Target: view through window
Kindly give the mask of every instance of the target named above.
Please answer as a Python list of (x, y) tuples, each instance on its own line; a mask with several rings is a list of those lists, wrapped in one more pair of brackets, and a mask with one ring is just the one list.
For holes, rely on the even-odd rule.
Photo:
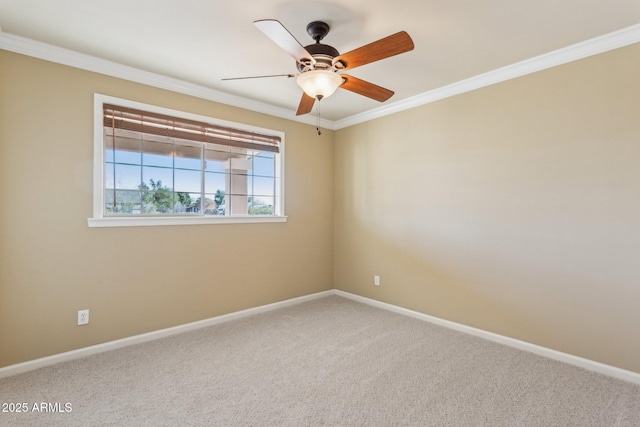
[(282, 137), (216, 124), (105, 103), (103, 109), (104, 184), (103, 188), (104, 216), (273, 216), (282, 214), (281, 188), (282, 148)]

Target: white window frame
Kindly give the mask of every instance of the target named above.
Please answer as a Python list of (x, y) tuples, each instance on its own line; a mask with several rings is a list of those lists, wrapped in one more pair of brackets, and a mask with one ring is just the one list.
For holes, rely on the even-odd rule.
[[(283, 132), (242, 124), (216, 119), (209, 117), (170, 109), (95, 93), (94, 98), (94, 156), (93, 179), (93, 217), (88, 219), (88, 227), (164, 226), (171, 225), (223, 224), (236, 223), (267, 223), (286, 222), (284, 191), (284, 144), (285, 136)], [(104, 169), (105, 165), (104, 146), (103, 105), (107, 103), (181, 118), (205, 122), (225, 127), (229, 127), (247, 131), (252, 131), (280, 137), (281, 141), (279, 154), (275, 158), (279, 179), (279, 183), (276, 189), (276, 203), (275, 210), (278, 214), (265, 216), (259, 215), (218, 215), (180, 216), (163, 215), (153, 216), (105, 216), (104, 212), (105, 188), (105, 176)]]

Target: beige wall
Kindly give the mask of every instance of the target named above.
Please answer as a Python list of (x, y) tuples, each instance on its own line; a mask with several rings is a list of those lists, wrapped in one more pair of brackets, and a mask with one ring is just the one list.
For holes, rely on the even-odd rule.
[[(334, 161), (335, 284), (336, 288), (623, 368), (640, 372), (640, 133), (640, 44), (627, 47), (338, 131), (335, 136)], [(381, 275), (381, 287), (372, 285), (375, 274)]]
[[(0, 367), (32, 359), (332, 288), (340, 289), (620, 367), (640, 372), (640, 311), (635, 307), (640, 298), (640, 133), (639, 44), (431, 104), (318, 137), (309, 126), (1, 51), (0, 67)], [(90, 229), (85, 220), (91, 216), (92, 107), (95, 92), (286, 132), (287, 223)], [(75, 326), (77, 309), (91, 309), (91, 324)], [(253, 247), (257, 256), (249, 263), (235, 258)], [(373, 274), (381, 275), (382, 286), (373, 286)]]
[[(45, 356), (333, 288), (332, 186), (333, 132), (325, 131), (321, 137), (309, 126), (6, 52), (0, 50), (0, 367)], [(92, 214), (93, 98), (94, 92), (286, 132), (286, 211), (290, 220), (285, 223), (88, 229), (87, 220)], [(90, 325), (76, 327), (77, 309), (90, 308)]]

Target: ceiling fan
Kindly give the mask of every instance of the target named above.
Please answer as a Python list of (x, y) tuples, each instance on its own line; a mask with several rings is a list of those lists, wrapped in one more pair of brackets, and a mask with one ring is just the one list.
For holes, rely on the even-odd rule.
[(221, 80), (234, 80), (269, 77), (295, 77), (298, 84), (304, 91), (297, 110), (296, 115), (302, 115), (311, 112), (316, 99), (320, 100), (333, 94), (339, 87), (381, 102), (387, 101), (394, 93), (390, 90), (346, 74), (338, 74), (338, 71), (348, 70), (393, 56), (413, 50), (414, 46), (412, 39), (404, 30), (341, 55), (334, 47), (319, 42), (328, 34), (330, 27), (326, 22), (314, 21), (307, 25), (307, 32), (316, 42), (303, 47), (294, 37), (279, 21), (271, 19), (254, 21), (254, 25), (296, 60), (298, 74), (285, 74), (248, 77), (228, 78)]

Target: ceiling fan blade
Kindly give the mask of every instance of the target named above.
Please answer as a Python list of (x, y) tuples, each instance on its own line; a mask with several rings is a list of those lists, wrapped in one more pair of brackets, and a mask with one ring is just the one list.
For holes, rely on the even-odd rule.
[(290, 78), (292, 77), (296, 77), (296, 75), (294, 74), (279, 74), (275, 75), (268, 75), (254, 76), (240, 77), (230, 78), (226, 78), (220, 79), (224, 81), (232, 80), (236, 80), (253, 79), (261, 78), (280, 77), (286, 77)]
[(311, 55), (294, 37), (279, 21), (271, 19), (253, 21), (254, 25), (259, 29), (281, 48), (295, 58), (297, 62), (301, 62), (303, 59), (315, 65), (315, 60)]
[(410, 51), (414, 49), (414, 44), (410, 36), (404, 30), (366, 45), (341, 55), (340, 55), (333, 60), (334, 64), (341, 62), (345, 69), (350, 69), (403, 53)]
[(315, 98), (311, 97), (310, 96), (303, 92), (296, 114), (297, 115), (301, 115), (309, 113), (312, 109), (315, 101)]
[(388, 89), (378, 86), (374, 84), (342, 73), (341, 76), (344, 80), (343, 84), (339, 87), (353, 92), (378, 101), (383, 102), (389, 99), (394, 93), (394, 92)]

